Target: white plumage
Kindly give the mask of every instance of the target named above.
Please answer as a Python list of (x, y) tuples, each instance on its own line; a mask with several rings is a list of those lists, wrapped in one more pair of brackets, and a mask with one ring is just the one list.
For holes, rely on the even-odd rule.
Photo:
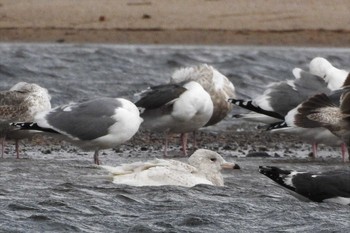
[(188, 158), (188, 164), (175, 160), (168, 160), (160, 159), (144, 162), (139, 162), (128, 164), (124, 164), (118, 167), (102, 166), (102, 167), (110, 172), (113, 176), (113, 182), (117, 184), (124, 184), (134, 186), (150, 186), (173, 185), (189, 187), (199, 184), (205, 184), (219, 186), (224, 186), (224, 181), (220, 171), (222, 168), (229, 169), (239, 169), (238, 164), (226, 162), (218, 153), (209, 150), (199, 149)]
[[(151, 131), (164, 132), (166, 139), (165, 138), (164, 154), (167, 155), (167, 135), (170, 133), (178, 133), (183, 134), (188, 132), (192, 132), (204, 126), (208, 122), (212, 115), (213, 111), (213, 104), (209, 94), (206, 92), (200, 84), (194, 81), (190, 81), (179, 84), (167, 84), (153, 87), (142, 93), (141, 99), (134, 104), (139, 107), (144, 109), (141, 116), (144, 120), (142, 127)], [(186, 155), (186, 144), (187, 140), (184, 136), (182, 139), (182, 146), (184, 154)]]

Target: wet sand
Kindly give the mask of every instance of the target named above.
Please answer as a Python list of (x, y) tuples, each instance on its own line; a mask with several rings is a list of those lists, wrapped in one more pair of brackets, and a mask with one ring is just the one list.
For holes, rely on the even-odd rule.
[[(301, 163), (315, 161), (328, 161), (323, 164), (331, 164), (333, 163), (342, 164), (340, 148), (319, 145), (319, 155), (316, 159), (312, 156), (311, 145), (302, 141), (293, 135), (289, 134), (273, 134), (262, 129), (258, 129), (254, 130), (254, 124), (241, 122), (239, 131), (236, 124), (224, 130), (206, 129), (197, 132), (197, 139), (199, 148), (205, 148), (216, 151), (226, 157), (243, 158), (277, 158), (279, 162), (282, 161), (294, 160), (294, 162)], [(146, 132), (140, 130), (131, 140), (116, 148), (101, 151), (100, 158), (103, 164), (115, 163), (116, 157), (130, 157), (134, 159), (144, 160), (148, 158), (163, 158), (163, 134)], [(45, 136), (36, 135), (32, 141), (26, 140), (21, 142), (21, 158), (30, 158), (41, 157), (46, 155), (50, 157), (57, 156), (64, 160), (76, 159), (85, 161), (87, 163), (93, 164), (93, 152), (84, 151), (68, 142)], [(179, 135), (170, 135), (169, 142), (168, 158), (180, 158), (184, 157), (180, 147), (180, 140)], [(8, 142), (5, 152), (5, 158), (14, 159), (14, 142)], [(189, 146), (188, 151), (190, 155), (196, 149), (192, 147), (192, 138), (189, 134)]]
[(350, 5), (348, 1), (343, 0), (329, 1), (325, 0), (317, 1), (297, 1), (289, 2), (274, 0), (248, 2), (243, 0), (232, 2), (228, 0), (193, 0), (171, 1), (142, 0), (100, 1), (86, 0), (82, 5), (80, 1), (58, 0), (47, 1), (43, 0), (20, 1), (0, 0), (0, 42), (60, 42), (93, 43), (158, 44), (208, 44), (231, 45), (328, 46), (346, 47), (350, 45), (350, 17), (347, 10)]

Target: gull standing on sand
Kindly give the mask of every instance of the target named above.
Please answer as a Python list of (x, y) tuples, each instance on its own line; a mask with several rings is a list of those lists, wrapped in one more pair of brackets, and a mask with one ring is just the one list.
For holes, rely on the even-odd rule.
[(109, 171), (113, 176), (113, 183), (120, 184), (124, 184), (134, 186), (151, 186), (172, 185), (190, 187), (200, 184), (205, 184), (217, 186), (224, 186), (224, 180), (221, 173), (221, 169), (241, 169), (238, 165), (234, 163), (227, 162), (216, 152), (204, 149), (197, 149), (188, 159), (188, 163), (184, 163), (176, 160), (168, 160), (160, 159), (144, 162), (139, 162), (128, 164), (124, 164), (118, 167), (102, 166), (101, 167)]
[(233, 105), (227, 102), (228, 97), (235, 98), (235, 88), (231, 81), (225, 76), (212, 66), (206, 64), (202, 64), (197, 66), (182, 68), (177, 71), (173, 74), (171, 78), (170, 83), (179, 83), (192, 80), (198, 82), (209, 94), (213, 103), (213, 113), (210, 119), (205, 126), (213, 125), (219, 122), (225, 118), (233, 109)]
[[(347, 146), (348, 152), (350, 148), (350, 90), (350, 77), (345, 83), (344, 88), (336, 91), (329, 95), (323, 94), (325, 93), (318, 94), (312, 97), (300, 104), (296, 110), (294, 115), (292, 116), (294, 120), (295, 125), (305, 128), (312, 128), (323, 127), (327, 129), (342, 140)], [(342, 160), (345, 160), (344, 155)]]
[[(227, 102), (227, 99), (231, 97), (231, 98), (236, 96), (235, 92), (235, 88), (231, 81), (225, 76), (212, 66), (205, 64), (201, 64), (201, 65), (189, 67), (182, 68), (176, 71), (172, 76), (169, 83), (179, 83), (192, 80), (198, 82), (209, 94), (213, 103), (213, 111), (212, 115), (210, 119), (203, 127), (214, 125), (224, 119), (233, 109), (233, 105)], [(193, 133), (194, 138), (194, 142), (193, 147), (196, 148), (196, 130)]]
[(270, 84), (270, 88), (266, 90), (263, 94), (250, 101), (232, 99), (231, 102), (252, 111), (251, 113), (239, 115), (238, 117), (248, 120), (272, 124), (269, 128), (272, 132), (294, 133), (299, 135), (303, 139), (312, 143), (313, 156), (317, 156), (317, 144), (322, 143), (333, 146), (342, 145), (342, 155), (345, 156), (345, 148), (341, 141), (333, 135), (326, 129), (320, 128), (307, 131), (294, 125), (290, 120), (290, 115), (301, 102), (314, 95), (320, 93), (329, 93), (334, 90), (341, 88), (348, 75), (348, 72), (338, 69), (333, 66), (325, 59), (320, 57), (315, 57), (309, 64), (310, 73), (298, 68), (293, 69), (294, 80), (289, 80), (276, 83)]
[[(204, 126), (211, 119), (213, 112), (213, 103), (210, 96), (198, 82), (189, 80), (180, 83), (172, 84), (167, 84), (151, 87), (141, 93), (140, 92), (141, 98), (134, 104), (141, 109), (141, 116), (144, 120), (142, 127), (151, 131), (165, 132), (164, 155), (167, 156), (168, 140), (168, 133), (181, 133), (182, 150), (185, 156), (187, 153), (187, 140), (186, 133), (195, 131)], [(175, 74), (176, 74), (182, 71), (176, 71)]]
[(323, 172), (303, 172), (292, 170), (287, 170), (269, 166), (259, 166), (259, 172), (271, 179), (289, 191), (291, 191), (291, 194), (299, 199), (304, 201), (325, 202), (331, 202), (346, 205), (350, 205), (350, 170), (338, 170)]
[(57, 136), (65, 140), (69, 141), (86, 150), (94, 150), (94, 163), (100, 165), (99, 154), (99, 150), (103, 149), (112, 148), (125, 142), (131, 138), (137, 132), (142, 121), (140, 117), (138, 108), (131, 101), (121, 98), (99, 98), (79, 103), (73, 103), (57, 107), (51, 110), (42, 112), (36, 115), (34, 119), (35, 123), (14, 123), (13, 125), (18, 127), (22, 130), (33, 130), (51, 133), (50, 136)]
[(9, 123), (15, 121), (33, 121), (35, 114), (44, 111), (51, 109), (50, 96), (47, 89), (43, 88), (38, 85), (33, 83), (19, 82), (13, 86), (9, 91), (0, 91), (0, 133), (2, 148), (1, 155), (3, 158), (5, 143), (5, 139), (14, 139), (16, 143), (16, 155), (19, 159), (19, 140), (24, 138), (28, 138), (34, 135), (27, 132), (19, 131), (14, 128), (10, 127)]
[[(295, 123), (300, 108), (301, 108), (302, 103), (295, 108), (289, 111), (285, 118), (284, 122), (279, 122), (270, 126), (269, 130), (273, 132), (295, 132), (299, 134), (304, 139), (313, 143), (313, 153), (315, 157), (317, 153), (317, 145), (320, 143), (332, 146), (337, 146), (341, 145), (342, 157), (344, 162), (348, 150), (347, 150), (345, 142), (339, 137), (332, 133), (331, 131), (324, 127), (315, 127), (311, 128), (302, 126), (300, 123), (298, 124)], [(312, 73), (318, 76), (323, 78), (327, 84), (328, 89), (334, 92), (330, 96), (334, 105), (339, 107), (339, 102), (340, 96), (343, 91), (339, 89), (344, 86), (348, 86), (349, 80), (349, 72), (335, 67), (328, 61), (324, 58), (320, 57), (315, 57), (310, 63), (309, 68)], [(322, 92), (321, 91), (318, 93), (330, 94), (328, 91)]]

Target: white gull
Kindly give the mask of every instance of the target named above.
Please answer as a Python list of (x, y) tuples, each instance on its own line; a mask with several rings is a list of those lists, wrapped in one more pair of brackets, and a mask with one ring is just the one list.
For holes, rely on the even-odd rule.
[(106, 166), (100, 166), (109, 171), (113, 176), (113, 183), (120, 184), (124, 184), (134, 186), (151, 186), (172, 185), (190, 187), (200, 184), (205, 184), (217, 186), (224, 186), (224, 180), (220, 169), (239, 169), (238, 164), (227, 162), (216, 152), (204, 149), (197, 149), (188, 159), (188, 163), (184, 163), (176, 160), (168, 160), (160, 159), (144, 162), (138, 162), (129, 164), (125, 164), (116, 167)]

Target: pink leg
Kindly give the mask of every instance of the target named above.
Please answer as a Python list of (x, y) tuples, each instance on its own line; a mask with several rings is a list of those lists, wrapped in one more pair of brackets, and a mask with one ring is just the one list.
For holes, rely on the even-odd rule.
[(198, 149), (198, 147), (196, 137), (196, 131), (193, 131), (193, 148), (194, 150)]
[(16, 158), (19, 159), (19, 141), (17, 138), (15, 141)]
[(168, 153), (167, 155), (168, 141), (168, 135), (169, 134), (165, 133), (164, 142), (164, 147), (163, 156), (166, 157), (167, 157)]
[(100, 165), (99, 155), (99, 151), (97, 149), (94, 154), (94, 162), (96, 165)]
[(181, 137), (182, 150), (185, 157), (186, 155), (187, 157), (187, 133), (182, 133), (180, 137)]
[[(341, 144), (341, 148), (342, 158), (343, 162), (346, 162), (346, 155), (350, 153), (349, 152), (345, 143), (343, 143)], [(349, 159), (350, 161), (350, 156)]]
[(3, 158), (4, 157), (5, 143), (6, 143), (5, 140), (6, 140), (4, 136), (2, 139), (1, 137), (1, 146), (2, 144), (1, 157)]
[(317, 156), (317, 150), (318, 144), (317, 143), (313, 143), (312, 146), (313, 158), (316, 158)]

